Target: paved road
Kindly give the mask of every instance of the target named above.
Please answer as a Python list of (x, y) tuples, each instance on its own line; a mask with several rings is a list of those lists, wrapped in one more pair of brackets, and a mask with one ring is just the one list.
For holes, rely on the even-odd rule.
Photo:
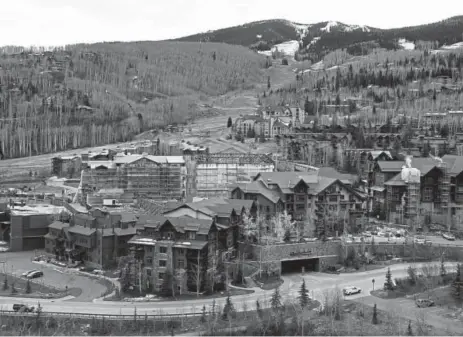
[(31, 260), (33, 255), (31, 252), (9, 252), (0, 254), (0, 261), (5, 261), (4, 267), (7, 273), (18, 276), (27, 271), (35, 269), (38, 270), (42, 270), (44, 274), (43, 278), (37, 279), (35, 280), (44, 283), (42, 284), (47, 285), (62, 289), (65, 289), (67, 284), (68, 289), (75, 288), (81, 288), (81, 294), (69, 301), (76, 302), (89, 302), (105, 293), (106, 288), (100, 281), (83, 276), (76, 273), (62, 268), (36, 263)]
[[(91, 304), (79, 301), (70, 302), (66, 301), (55, 302), (47, 301), (41, 301), (44, 311), (51, 312), (87, 313), (100, 314), (123, 314), (128, 315), (133, 314), (136, 307), (138, 314), (163, 314), (199, 313), (204, 305), (208, 308), (213, 304), (211, 298), (186, 301), (172, 301), (135, 303), (127, 302), (113, 302), (96, 300)], [(299, 275), (284, 276), (285, 281), (280, 291), (284, 299), (292, 299), (297, 298), (302, 278), (306, 279), (307, 286), (315, 299), (322, 301), (325, 292), (333, 290), (336, 286), (340, 289), (349, 285), (361, 287), (364, 291), (360, 294), (348, 298), (354, 300), (362, 297), (369, 296), (369, 292), (372, 288), (372, 278), (376, 280), (375, 287), (382, 287), (385, 280), (386, 267), (378, 270), (356, 273), (339, 275), (319, 273), (310, 273), (303, 276)], [(258, 298), (262, 306), (268, 306), (272, 291), (265, 291), (261, 289), (256, 289), (255, 293), (251, 294), (234, 296), (233, 301), (237, 310), (242, 311), (244, 302), (250, 308), (254, 308)], [(0, 298), (0, 305), (4, 308), (10, 308), (13, 303), (21, 302), (32, 305), (37, 305), (37, 300), (23, 299)], [(407, 275), (406, 270), (410, 264), (400, 264), (391, 266), (392, 277), (403, 277)], [(216, 299), (216, 305), (224, 306), (225, 298)], [(455, 267), (455, 263), (448, 263), (448, 268)], [(416, 267), (422, 265), (418, 263)]]

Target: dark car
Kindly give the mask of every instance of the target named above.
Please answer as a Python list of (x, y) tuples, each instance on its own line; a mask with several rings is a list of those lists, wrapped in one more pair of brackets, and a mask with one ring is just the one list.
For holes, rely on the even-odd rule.
[(422, 308), (431, 307), (435, 305), (434, 301), (433, 301), (429, 299), (417, 299), (416, 302), (416, 304), (418, 308)]
[(13, 310), (16, 312), (33, 312), (35, 308), (33, 307), (34, 306), (30, 307), (24, 304), (13, 304)]

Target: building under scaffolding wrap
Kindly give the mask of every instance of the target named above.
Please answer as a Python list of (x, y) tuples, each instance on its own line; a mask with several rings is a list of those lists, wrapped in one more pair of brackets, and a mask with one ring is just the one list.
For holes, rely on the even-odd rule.
[(411, 167), (411, 158), (407, 156), (406, 162), (406, 166), (403, 167), (401, 174), (401, 179), (405, 182), (406, 186), (405, 196), (403, 204), (404, 212), (404, 219), (412, 230), (416, 230), (417, 225), (419, 225), (419, 221), (420, 199), (421, 195), (420, 190), (420, 185), (421, 173), (418, 169)]
[(274, 162), (269, 155), (257, 154), (229, 153), (217, 153), (213, 154), (200, 154), (191, 156), (187, 158), (188, 178), (188, 187), (189, 195), (205, 197), (228, 197), (230, 186), (238, 182), (250, 182), (258, 173), (265, 172), (273, 172), (275, 168)]
[(133, 194), (135, 198), (145, 197), (150, 199), (175, 200), (183, 200), (185, 197), (185, 181), (186, 171), (184, 158), (179, 156), (126, 155), (128, 156), (116, 156), (112, 161), (89, 162), (89, 167), (83, 170), (81, 180), (80, 192), (83, 200), (87, 201), (87, 195), (98, 192), (103, 189), (119, 189), (127, 193)]

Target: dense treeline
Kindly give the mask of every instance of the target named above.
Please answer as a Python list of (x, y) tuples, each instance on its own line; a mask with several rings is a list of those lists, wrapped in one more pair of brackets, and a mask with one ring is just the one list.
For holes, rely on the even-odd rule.
[(3, 53), (0, 57), (0, 133), (1, 149), (6, 158), (25, 156), (128, 140), (141, 131), (163, 125), (183, 122), (196, 116), (198, 99), (213, 95), (219, 95), (242, 88), (252, 88), (253, 84), (262, 80), (261, 68), (265, 66), (265, 58), (243, 47), (206, 43), (141, 42), (137, 43), (107, 43), (88, 45), (77, 45), (51, 51), (37, 51), (25, 50), (14, 53)]

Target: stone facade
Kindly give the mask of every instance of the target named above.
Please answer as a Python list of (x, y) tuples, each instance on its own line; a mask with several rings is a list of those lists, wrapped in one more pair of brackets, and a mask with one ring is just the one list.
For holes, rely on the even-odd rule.
[(295, 255), (306, 255), (308, 259), (313, 258), (320, 258), (319, 267), (322, 268), (326, 265), (331, 265), (340, 261), (340, 256), (341, 244), (338, 242), (306, 242), (302, 243), (294, 243), (266, 245), (253, 245), (240, 243), (239, 249), (241, 254), (245, 254), (245, 258), (260, 262), (262, 258), (262, 269), (268, 271), (277, 273), (281, 273), (281, 260), (294, 258)]

